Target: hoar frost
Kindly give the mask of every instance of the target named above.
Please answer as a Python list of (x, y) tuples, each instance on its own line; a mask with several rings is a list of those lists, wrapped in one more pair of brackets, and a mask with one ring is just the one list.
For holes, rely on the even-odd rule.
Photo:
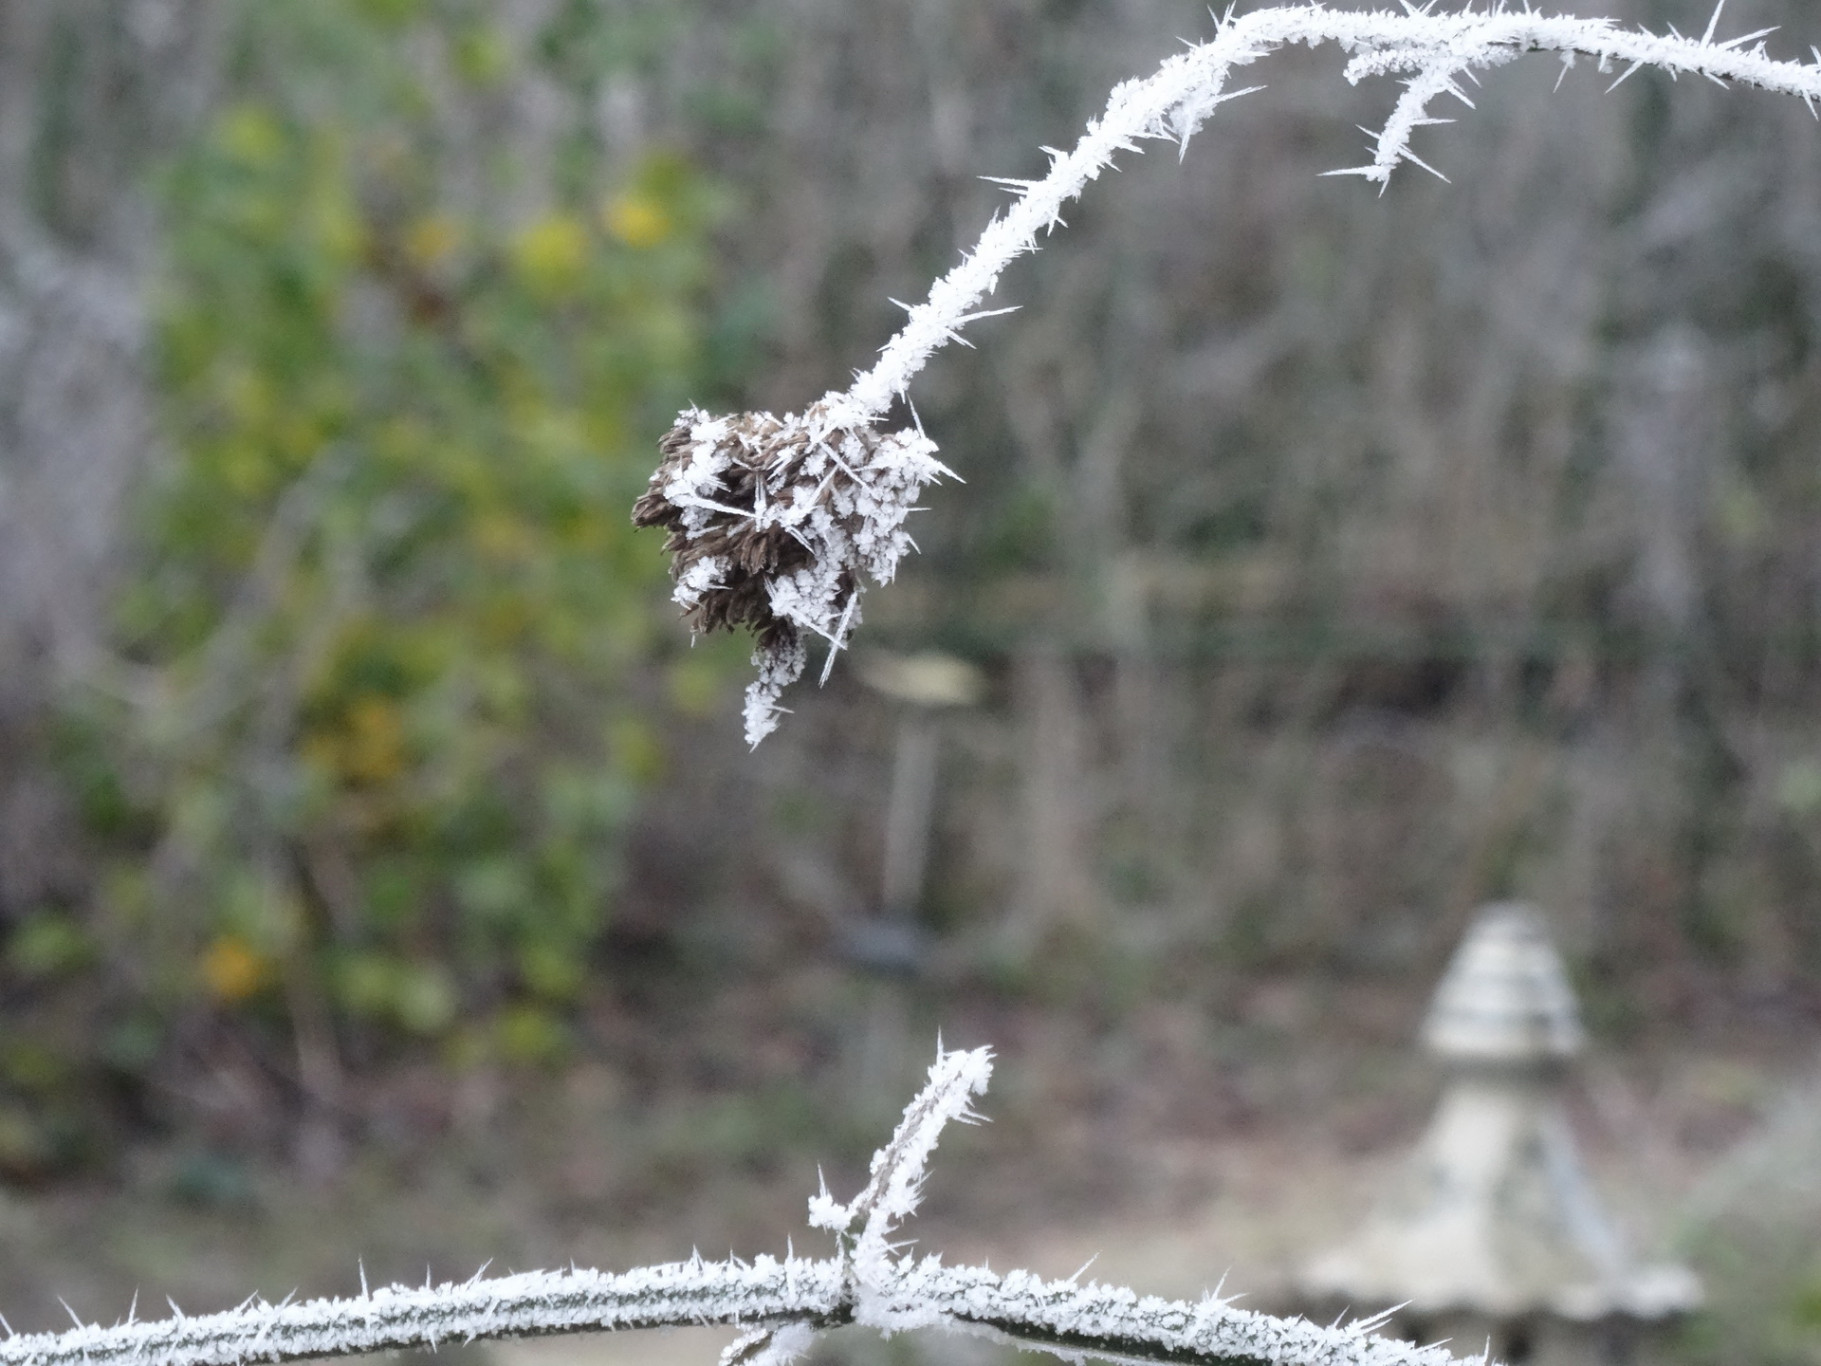
[(809, 634), (827, 640), (831, 658), (858, 623), (862, 576), (887, 583), (913, 541), (903, 525), (923, 487), (949, 472), (935, 457), (936, 445), (919, 431), (880, 433), (864, 417), (825, 400), (798, 414), (749, 413), (725, 418), (687, 409), (659, 444), (662, 460), (634, 511), (634, 525), (667, 528), (666, 550), (673, 556), (674, 597), (697, 632), (748, 627), (755, 633), (758, 677), (746, 690), (745, 738), (755, 745), (776, 727), (781, 693), (807, 667)]

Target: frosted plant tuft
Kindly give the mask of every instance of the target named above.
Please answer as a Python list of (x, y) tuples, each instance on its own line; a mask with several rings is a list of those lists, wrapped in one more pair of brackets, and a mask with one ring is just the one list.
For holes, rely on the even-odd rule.
[(806, 667), (805, 635), (820, 636), (835, 653), (858, 622), (862, 574), (886, 583), (912, 542), (903, 525), (922, 487), (948, 472), (935, 458), (935, 444), (918, 432), (881, 433), (837, 404), (823, 403), (781, 419), (763, 412), (718, 419), (696, 410), (686, 410), (659, 444), (663, 460), (634, 509), (634, 525), (666, 527), (676, 586), (673, 596), (698, 631), (747, 627), (755, 633), (759, 678), (748, 691), (745, 734), (754, 745), (775, 727), (780, 694)]
[(634, 514), (637, 524), (668, 527), (677, 600), (697, 631), (750, 626), (757, 636), (758, 677), (746, 693), (746, 737), (754, 745), (776, 727), (783, 690), (807, 668), (809, 636), (825, 639), (831, 663), (857, 623), (864, 581), (887, 582), (912, 542), (903, 525), (920, 489), (946, 472), (921, 428), (881, 433), (876, 428), (935, 350), (962, 337), (963, 326), (1010, 309), (977, 310), (1012, 260), (1037, 249), (1040, 235), (1062, 225), (1061, 210), (1123, 152), (1138, 152), (1146, 140), (1165, 140), (1185, 154), (1190, 139), (1221, 104), (1255, 89), (1228, 90), (1231, 74), (1285, 45), (1335, 43), (1347, 53), (1346, 80), (1401, 76), (1404, 86), (1363, 164), (1328, 173), (1362, 177), (1383, 189), (1404, 162), (1444, 177), (1410, 145), (1418, 129), (1445, 122), (1428, 111), (1442, 95), (1473, 106), (1460, 81), (1533, 52), (1556, 52), (1567, 68), (1584, 55), (1604, 74), (1622, 64), (1614, 86), (1645, 66), (1799, 96), (1814, 110), (1821, 93), (1821, 65), (1772, 60), (1760, 31), (1717, 42), (1722, 0), (1700, 40), (1622, 28), (1610, 21), (1505, 9), (1440, 13), (1406, 4), (1404, 12), (1333, 11), (1319, 4), (1267, 8), (1217, 22), (1216, 36), (1168, 59), (1151, 76), (1120, 83), (1071, 151), (1049, 149), (1050, 171), (1039, 179), (995, 178), (1016, 201), (917, 305), (872, 368), (798, 415), (747, 414), (722, 419), (689, 409), (659, 445), (664, 459)]

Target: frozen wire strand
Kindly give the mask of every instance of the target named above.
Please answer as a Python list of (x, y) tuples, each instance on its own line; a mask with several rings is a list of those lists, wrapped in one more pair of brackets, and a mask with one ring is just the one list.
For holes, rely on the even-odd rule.
[[(874, 422), (981, 299), (993, 292), (1004, 269), (1019, 256), (1037, 250), (1037, 234), (1060, 220), (1060, 209), (1111, 164), (1116, 151), (1133, 149), (1144, 138), (1168, 137), (1182, 147), (1222, 100), (1229, 73), (1286, 44), (1335, 42), (1352, 55), (1345, 73), (1350, 81), (1409, 70), (1444, 94), (1455, 75), (1503, 64), (1533, 50), (1590, 56), (1607, 70), (1614, 61), (1661, 68), (1673, 76), (1683, 71), (1802, 97), (1812, 110), (1821, 91), (1821, 55), (1814, 66), (1770, 59), (1761, 48), (1744, 48), (1762, 33), (1717, 43), (1712, 40), (1723, 6), (1717, 7), (1701, 40), (1620, 29), (1611, 21), (1525, 12), (1431, 13), (1427, 7), (1405, 6), (1406, 12), (1338, 12), (1312, 5), (1273, 8), (1221, 19), (1215, 38), (1170, 58), (1150, 78), (1125, 82), (1113, 91), (1105, 111), (1068, 153), (1044, 147), (1052, 166), (1040, 181), (1000, 178), (1016, 196), (1007, 213), (993, 217), (973, 250), (932, 286), (925, 303), (910, 307), (906, 326), (884, 346), (878, 362), (832, 403), (856, 422)], [(1407, 91), (1382, 135), (1371, 167), (1351, 170), (1383, 183), (1401, 160), (1432, 169), (1409, 152), (1408, 136), (1420, 123), (1424, 100)]]
[[(971, 1097), (985, 1091), (992, 1069), (990, 1049), (943, 1054), (929, 1072), (929, 1084), (906, 1111), (890, 1142), (874, 1156), (869, 1184), (849, 1207), (850, 1216), (864, 1219), (853, 1249), (853, 1262), (862, 1281), (874, 1289), (892, 1266), (891, 1234), (920, 1206), (925, 1167), (942, 1131), (950, 1121), (973, 1122), (979, 1118), (971, 1108)], [(883, 1328), (898, 1320), (894, 1318), (880, 1324)]]
[(1123, 1287), (1044, 1280), (1020, 1270), (998, 1276), (985, 1267), (943, 1267), (936, 1258), (896, 1263), (885, 1297), (868, 1313), (863, 1302), (859, 1322), (894, 1328), (941, 1326), (971, 1328), (1079, 1360), (1082, 1356), (1121, 1362), (1325, 1362), (1332, 1366), (1449, 1366), (1457, 1360), (1440, 1346), (1423, 1347), (1373, 1336), (1356, 1326), (1325, 1328), (1301, 1319), (1277, 1318), (1209, 1298), (1197, 1303), (1141, 1296)]
[(770, 1345), (774, 1330), (766, 1327), (741, 1334), (721, 1352), (718, 1366), (742, 1366), (753, 1361)]
[(831, 1263), (798, 1261), (789, 1268), (769, 1257), (748, 1266), (699, 1262), (644, 1268), (617, 1276), (596, 1272), (537, 1272), (428, 1289), (383, 1288), (358, 1298), (247, 1306), (224, 1314), (186, 1317), (109, 1329), (87, 1326), (61, 1334), (25, 1335), (0, 1344), (0, 1361), (19, 1366), (106, 1366), (107, 1362), (167, 1366), (223, 1366), (252, 1359), (272, 1361), (419, 1347), (458, 1336), (490, 1338), (701, 1322), (753, 1322), (773, 1318), (815, 1316), (838, 1310), (841, 1286)]
[(931, 1067), (925, 1087), (907, 1107), (890, 1140), (872, 1158), (867, 1187), (846, 1207), (847, 1219), (864, 1218), (862, 1238), (882, 1242), (902, 1219), (914, 1212), (918, 1202), (917, 1190), (924, 1168), (944, 1128), (951, 1120), (972, 1121), (979, 1119), (971, 1107), (972, 1097), (985, 1092), (992, 1073), (991, 1049), (983, 1048), (966, 1051), (942, 1051)]
[(825, 1260), (759, 1258), (706, 1263), (697, 1252), (687, 1261), (614, 1274), (574, 1269), (482, 1278), (423, 1289), (366, 1287), (359, 1297), (268, 1304), (256, 1298), (228, 1313), (187, 1318), (175, 1307), (168, 1321), (20, 1336), (0, 1342), (3, 1366), (218, 1366), (431, 1347), (443, 1341), (695, 1324), (745, 1325), (758, 1330), (727, 1358), (747, 1366), (780, 1366), (802, 1352), (820, 1327), (855, 1321), (888, 1332), (920, 1327), (948, 1327), (1006, 1337), (1074, 1361), (1089, 1356), (1124, 1362), (1199, 1364), (1217, 1360), (1240, 1366), (1453, 1366), (1448, 1352), (1370, 1337), (1356, 1325), (1337, 1330), (1235, 1309), (1216, 1295), (1196, 1304), (1142, 1297), (1124, 1288), (1045, 1281), (1022, 1271), (999, 1276), (986, 1267), (944, 1267), (937, 1258), (894, 1258), (887, 1237), (895, 1222), (913, 1212), (925, 1165), (946, 1122), (971, 1118), (970, 1098), (984, 1088), (991, 1066), (987, 1049), (939, 1054), (928, 1085), (911, 1103), (892, 1138), (874, 1159), (872, 1178), (858, 1199), (841, 1207), (824, 1190), (812, 1203), (812, 1222), (844, 1230), (863, 1215), (866, 1223), (852, 1254)]

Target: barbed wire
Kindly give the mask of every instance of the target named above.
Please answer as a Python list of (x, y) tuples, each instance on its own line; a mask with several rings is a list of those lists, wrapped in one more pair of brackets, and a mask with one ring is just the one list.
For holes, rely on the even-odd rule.
[(1195, 1302), (1146, 1297), (1129, 1288), (942, 1263), (940, 1256), (902, 1256), (891, 1238), (918, 1207), (928, 1160), (949, 1121), (972, 1121), (971, 1099), (985, 1090), (992, 1068), (990, 1049), (941, 1052), (890, 1141), (874, 1155), (868, 1187), (844, 1205), (822, 1190), (810, 1200), (810, 1222), (837, 1237), (834, 1258), (692, 1259), (615, 1273), (569, 1268), (414, 1287), (387, 1286), (355, 1296), (269, 1303), (256, 1297), (227, 1312), (209, 1314), (140, 1321), (134, 1308), (114, 1326), (78, 1323), (70, 1331), (10, 1336), (0, 1343), (0, 1366), (235, 1366), (445, 1346), (482, 1340), (657, 1327), (732, 1325), (750, 1330), (723, 1352), (722, 1366), (779, 1366), (804, 1351), (825, 1328), (858, 1323), (887, 1334), (927, 1328), (971, 1332), (1045, 1350), (1066, 1359), (1206, 1366), (1455, 1366), (1457, 1359), (1443, 1349), (1376, 1337), (1377, 1318), (1326, 1326), (1241, 1309), (1214, 1292)]

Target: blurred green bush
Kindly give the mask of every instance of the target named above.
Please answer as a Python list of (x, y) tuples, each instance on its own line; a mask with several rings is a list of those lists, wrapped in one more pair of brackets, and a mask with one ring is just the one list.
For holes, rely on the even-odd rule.
[(116, 698), (78, 709), (65, 757), (106, 858), (98, 915), (28, 926), (13, 946), (50, 975), (102, 957), (122, 982), (109, 1051), (127, 1071), (146, 1065), (184, 1019), (233, 1017), (298, 1051), (302, 1080), (427, 1039), (453, 1062), (556, 1057), (613, 902), (622, 837), (640, 789), (661, 767), (663, 713), (708, 704), (728, 654), (677, 655), (658, 548), (634, 537), (627, 511), (654, 463), (650, 439), (687, 399), (707, 397), (709, 234), (724, 197), (681, 153), (613, 141), (600, 116), (602, 82), (638, 48), (640, 20), (596, 6), (560, 6), (550, 29), (507, 30), (492, 6), (407, 0), (266, 0), (233, 11), (227, 90), (213, 119), (161, 178), (166, 268), (156, 303), (156, 363), (169, 450), (148, 492), (137, 575), (119, 610), (126, 669)]

